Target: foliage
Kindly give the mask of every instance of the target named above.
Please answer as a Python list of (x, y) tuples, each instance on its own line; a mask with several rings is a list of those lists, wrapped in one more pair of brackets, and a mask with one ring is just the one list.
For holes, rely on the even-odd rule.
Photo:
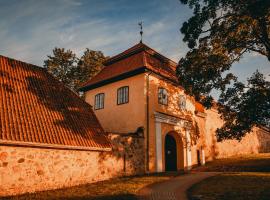
[(224, 47), (228, 54), (234, 57), (247, 50), (257, 52), (265, 56), (270, 60), (270, 47), (269, 32), (270, 14), (269, 12), (270, 4), (269, 0), (193, 0), (180, 0), (182, 3), (187, 4), (193, 9), (193, 16), (186, 22), (182, 26), (181, 31), (184, 35), (184, 41), (188, 43), (189, 48), (194, 48), (198, 42), (198, 38), (200, 43), (205, 42), (210, 46), (216, 44), (220, 48)]
[[(184, 35), (183, 41), (187, 43), (190, 50), (185, 57), (180, 60), (177, 70), (177, 74), (180, 84), (186, 89), (187, 93), (195, 97), (196, 100), (202, 102), (208, 109), (213, 105), (213, 98), (210, 93), (214, 90), (221, 90), (220, 102), (225, 104), (224, 108), (221, 105), (219, 111), (225, 122), (224, 126), (217, 132), (218, 139), (235, 138), (240, 139), (254, 126), (258, 126), (265, 125), (265, 121), (269, 119), (270, 108), (269, 103), (263, 94), (259, 94), (262, 90), (255, 90), (250, 88), (247, 92), (245, 86), (237, 81), (237, 77), (232, 74), (227, 72), (231, 67), (233, 63), (239, 61), (246, 52), (255, 52), (265, 57), (270, 61), (270, 0), (179, 0), (184, 4), (188, 4), (193, 11), (193, 16), (186, 22), (182, 26), (181, 31)], [(266, 90), (269, 90), (268, 84), (258, 72), (250, 78), (248, 88), (252, 85), (251, 78), (254, 83), (262, 81)], [(262, 104), (254, 109), (255, 103)], [(247, 102), (253, 100), (253, 106)], [(227, 87), (234, 82), (233, 86), (230, 88)], [(238, 90), (243, 89), (242, 93)], [(250, 95), (258, 95), (255, 97)]]
[(80, 59), (78, 63), (77, 72), (77, 77), (78, 75), (77, 82), (77, 89), (78, 89), (80, 85), (88, 80), (89, 80), (89, 78), (93, 77), (103, 68), (103, 64), (102, 63), (107, 59), (101, 51), (94, 51), (87, 48), (83, 55)]
[(222, 114), (222, 116), (225, 121), (224, 127), (218, 129), (217, 132), (220, 140), (225, 139), (236, 139), (240, 140), (244, 136), (247, 131), (250, 131), (253, 126), (262, 126), (266, 127), (269, 126), (270, 118), (270, 83), (264, 79), (263, 74), (260, 74), (257, 70), (249, 80), (247, 86), (239, 82), (235, 82), (234, 85), (221, 94), (219, 101), (220, 105), (221, 103), (219, 110)]
[(52, 57), (49, 55), (47, 60), (44, 61), (44, 67), (47, 68), (48, 72), (52, 74), (56, 78), (63, 83), (68, 87), (75, 92), (80, 88), (81, 84), (85, 82), (89, 79), (96, 75), (103, 67), (102, 63), (106, 58), (101, 51), (94, 51), (87, 48), (84, 53), (80, 59), (76, 57), (75, 53), (70, 50), (66, 50), (63, 48), (54, 48)]
[(77, 59), (75, 54), (70, 50), (65, 51), (65, 49), (63, 48), (57, 48), (53, 49), (53, 56), (48, 55), (48, 59), (44, 61), (44, 67), (47, 68), (48, 72), (51, 73), (51, 74), (65, 85), (71, 89), (74, 90), (75, 86), (74, 78), (74, 73), (77, 66)]

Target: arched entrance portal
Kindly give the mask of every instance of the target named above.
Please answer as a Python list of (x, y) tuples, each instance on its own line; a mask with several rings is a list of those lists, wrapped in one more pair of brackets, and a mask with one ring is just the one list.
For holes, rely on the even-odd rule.
[(165, 171), (177, 171), (177, 146), (175, 138), (172, 135), (168, 134), (165, 137)]

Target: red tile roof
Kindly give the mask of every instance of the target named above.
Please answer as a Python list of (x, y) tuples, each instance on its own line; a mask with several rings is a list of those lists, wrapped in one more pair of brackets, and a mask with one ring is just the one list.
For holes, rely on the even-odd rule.
[(123, 52), (115, 56), (110, 58), (104, 62), (105, 67), (94, 77), (82, 85), (82, 90), (86, 90), (90, 87), (97, 84), (108, 80), (136, 70), (143, 69), (150, 70), (164, 77), (176, 82), (177, 78), (175, 72), (176, 66), (177, 64), (154, 50), (143, 43), (139, 43), (134, 46)]
[[(117, 55), (110, 58), (104, 62), (105, 67), (94, 77), (88, 81), (84, 84), (82, 86), (81, 90), (86, 91), (90, 88), (96, 88), (92, 86), (97, 85), (97, 88), (100, 83), (104, 83), (109, 80), (115, 79), (116, 77), (120, 77), (121, 75), (134, 72), (140, 69), (149, 70), (170, 80), (177, 83), (178, 81), (176, 75), (176, 71), (177, 63), (167, 58), (143, 43), (139, 43), (121, 53)], [(197, 102), (195, 104), (195, 110), (204, 113), (204, 106)], [(144, 72), (143, 70), (139, 72)]]
[(2, 56), (0, 56), (0, 141), (16, 141), (60, 145), (76, 146), (97, 149), (108, 149), (112, 146), (105, 136), (104, 132), (91, 107), (74, 93), (47, 73), (45, 69), (29, 64)]

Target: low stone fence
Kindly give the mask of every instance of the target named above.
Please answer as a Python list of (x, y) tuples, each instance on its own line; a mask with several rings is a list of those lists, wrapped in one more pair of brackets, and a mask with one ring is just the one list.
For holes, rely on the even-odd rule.
[(88, 150), (60, 149), (54, 148), (36, 147), (17, 146), (7, 145), (0, 145), (0, 196), (6, 196), (38, 191), (54, 189), (73, 186), (83, 184), (104, 180), (119, 176), (139, 174), (144, 173), (144, 157), (143, 144), (144, 140), (142, 138), (124, 137), (115, 134), (111, 134), (108, 136), (112, 141), (113, 147), (113, 151), (107, 152)]

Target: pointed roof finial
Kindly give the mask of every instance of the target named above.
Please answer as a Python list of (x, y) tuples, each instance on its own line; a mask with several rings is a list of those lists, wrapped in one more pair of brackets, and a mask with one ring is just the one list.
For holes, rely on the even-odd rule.
[(141, 36), (140, 43), (142, 43), (143, 35), (143, 22), (142, 21), (137, 24), (140, 26), (140, 34)]

